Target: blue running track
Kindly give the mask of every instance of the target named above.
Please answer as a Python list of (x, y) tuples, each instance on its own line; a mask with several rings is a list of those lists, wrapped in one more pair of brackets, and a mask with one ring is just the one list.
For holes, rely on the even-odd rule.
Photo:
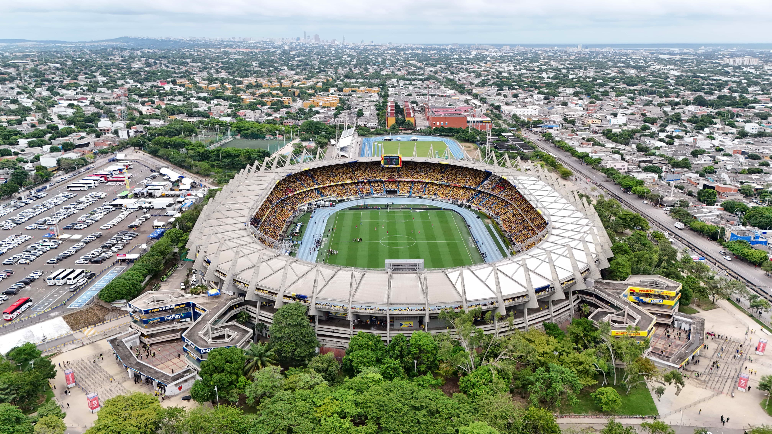
[(322, 237), (329, 217), (338, 211), (356, 206), (369, 205), (384, 205), (388, 204), (407, 205), (431, 205), (458, 212), (469, 226), (470, 232), (481, 253), (485, 253), (485, 262), (491, 263), (504, 259), (482, 220), (481, 221), (473, 211), (445, 202), (425, 199), (411, 198), (370, 198), (349, 201), (340, 203), (333, 207), (321, 208), (315, 210), (311, 216), (306, 229), (297, 254), (298, 259), (310, 262), (316, 262), (318, 250), (314, 248), (316, 240)]

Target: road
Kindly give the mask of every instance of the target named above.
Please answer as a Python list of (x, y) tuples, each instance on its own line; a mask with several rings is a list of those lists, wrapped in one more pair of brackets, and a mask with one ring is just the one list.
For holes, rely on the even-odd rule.
[(752, 289), (772, 301), (772, 280), (759, 268), (739, 260), (728, 262), (718, 252), (722, 249), (718, 244), (687, 229), (679, 230), (674, 228), (675, 220), (670, 217), (663, 209), (643, 204), (643, 200), (634, 195), (624, 193), (621, 188), (603, 174), (589, 166), (579, 161), (568, 153), (548, 142), (536, 134), (529, 131), (524, 131), (524, 136), (534, 142), (541, 150), (554, 156), (575, 173), (582, 175), (576, 177), (579, 181), (591, 186), (602, 188), (606, 194), (618, 200), (629, 209), (641, 215), (659, 229), (667, 232), (697, 254), (706, 258), (710, 265), (745, 283)]
[[(65, 306), (40, 314), (50, 307), (55, 306), (73, 295), (68, 289), (69, 285), (57, 286), (48, 286), (44, 279), (54, 271), (63, 268), (81, 268), (99, 273), (104, 270), (108, 274), (112, 262), (108, 261), (101, 264), (90, 264), (76, 265), (75, 261), (81, 256), (98, 247), (119, 231), (128, 229), (128, 225), (139, 212), (135, 212), (120, 223), (109, 230), (100, 230), (100, 226), (113, 219), (121, 211), (113, 211), (86, 229), (80, 230), (61, 230), (66, 224), (75, 222), (79, 217), (112, 200), (125, 189), (125, 185), (113, 185), (101, 184), (95, 188), (85, 191), (72, 191), (76, 196), (9, 230), (0, 230), (0, 238), (6, 238), (11, 235), (27, 234), (33, 237), (1, 256), (0, 261), (23, 251), (29, 245), (42, 240), (47, 230), (28, 230), (24, 228), (39, 219), (52, 215), (64, 205), (75, 202), (86, 194), (94, 192), (105, 192), (107, 196), (70, 216), (59, 223), (60, 232), (84, 237), (95, 232), (102, 232), (102, 237), (88, 244), (74, 255), (55, 264), (46, 264), (47, 260), (54, 257), (77, 242), (66, 240), (57, 249), (52, 249), (29, 264), (3, 265), (0, 268), (13, 270), (14, 274), (0, 283), (0, 292), (5, 290), (14, 283), (22, 279), (35, 269), (44, 273), (40, 278), (4, 302), (0, 303), (0, 311), (4, 309), (19, 297), (31, 297), (34, 304), (12, 322), (0, 321), (0, 335), (67, 313), (70, 309)], [(16, 215), (22, 210), (33, 207), (61, 193), (67, 192), (66, 186), (92, 173), (107, 165), (114, 165), (105, 158), (99, 160), (99, 165), (93, 164), (72, 178), (44, 191), (49, 195), (3, 216), (0, 220), (6, 220)], [(136, 230), (140, 235), (125, 246), (119, 253), (138, 252), (138, 246), (147, 242), (147, 236), (152, 230), (152, 217)], [(132, 187), (151, 174), (150, 169), (143, 164), (134, 164), (131, 181)], [(81, 294), (99, 280), (99, 275), (77, 293)], [(30, 320), (23, 319), (35, 316)], [(148, 165), (154, 163), (148, 160)]]

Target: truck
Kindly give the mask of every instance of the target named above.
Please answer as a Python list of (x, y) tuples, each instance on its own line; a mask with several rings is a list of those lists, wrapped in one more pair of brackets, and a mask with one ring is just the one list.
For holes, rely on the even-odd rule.
[(684, 229), (685, 227), (684, 223), (680, 222), (675, 222), (674, 225), (677, 229)]

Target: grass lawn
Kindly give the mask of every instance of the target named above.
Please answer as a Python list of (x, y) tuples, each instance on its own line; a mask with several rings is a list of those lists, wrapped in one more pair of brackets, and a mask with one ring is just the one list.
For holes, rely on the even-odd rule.
[(679, 304), (679, 312), (689, 314), (695, 314), (699, 312), (698, 310), (690, 306), (685, 306), (681, 304)]
[(282, 140), (264, 140), (242, 139), (237, 138), (225, 144), (223, 147), (229, 148), (250, 149), (263, 149), (273, 153), (282, 148), (286, 143)]
[[(772, 402), (769, 402), (769, 405), (766, 405), (768, 401), (766, 397), (760, 401), (760, 405), (766, 412), (769, 416), (772, 416)], [(772, 399), (769, 400), (772, 401), (772, 400)]]
[(578, 404), (562, 409), (561, 413), (574, 414), (600, 414), (624, 416), (639, 415), (658, 415), (658, 411), (648, 388), (643, 385), (638, 385), (631, 390), (628, 396), (623, 385), (611, 386), (614, 387), (622, 399), (622, 404), (618, 411), (614, 413), (603, 413), (596, 405), (591, 395), (599, 386), (597, 385), (581, 392), (578, 398)]
[(718, 307), (709, 299), (707, 298), (702, 298), (695, 295), (692, 302), (695, 306), (704, 311), (712, 310)]
[[(439, 209), (423, 211), (399, 210), (360, 210), (353, 209), (340, 211), (328, 220), (327, 229), (334, 227), (331, 238), (326, 239), (317, 260), (337, 265), (364, 268), (373, 268), (384, 269), (385, 259), (424, 259), (425, 268), (447, 268), (474, 264), (483, 262), (462, 217), (453, 211)], [(338, 254), (326, 255), (328, 249), (337, 250)], [(362, 238), (362, 242), (353, 242), (357, 238)]]
[[(380, 147), (382, 144), (384, 154), (400, 154), (404, 157), (412, 157), (415, 150), (417, 157), (425, 157), (429, 156), (430, 148), (434, 153), (433, 157), (442, 157), (447, 147), (444, 141), (379, 141), (373, 142), (376, 148), (372, 155), (380, 155)], [(449, 158), (454, 158), (451, 153)]]

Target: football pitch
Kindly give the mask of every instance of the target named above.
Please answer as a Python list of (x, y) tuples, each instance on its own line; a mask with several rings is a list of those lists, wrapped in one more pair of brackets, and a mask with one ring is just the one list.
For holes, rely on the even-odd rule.
[[(327, 229), (334, 228), (332, 232), (325, 232), (325, 240), (316, 261), (337, 265), (364, 268), (385, 268), (385, 259), (424, 259), (424, 268), (447, 268), (469, 265), (483, 262), (463, 218), (454, 211), (439, 209), (419, 210), (400, 209), (394, 210), (378, 209), (351, 209), (338, 212), (328, 220)], [(328, 249), (335, 250), (338, 254), (328, 254)], [(361, 242), (353, 240), (361, 238)]]
[[(448, 146), (444, 141), (437, 141), (374, 141), (374, 145), (377, 149), (373, 151), (372, 155), (380, 155), (381, 145), (384, 154), (400, 154), (405, 157), (412, 157), (415, 149), (416, 156), (424, 158), (428, 157), (431, 150), (434, 154), (430, 157), (435, 157), (439, 158), (443, 157)], [(449, 158), (453, 158), (452, 153)]]

